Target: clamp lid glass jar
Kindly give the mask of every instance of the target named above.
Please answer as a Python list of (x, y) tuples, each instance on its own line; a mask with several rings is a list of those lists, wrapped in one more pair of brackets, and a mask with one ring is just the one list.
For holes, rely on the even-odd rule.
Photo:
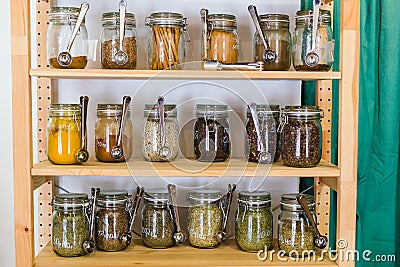
[[(270, 105), (260, 104), (256, 106), (256, 111), (258, 119), (258, 123), (261, 135), (259, 140), (254, 122), (252, 116), (249, 106), (247, 112), (247, 117), (245, 125), (246, 131), (245, 142), (245, 154), (249, 161), (254, 162), (259, 162), (259, 156), (261, 152), (266, 152), (271, 156), (271, 160), (268, 161), (267, 164), (274, 162), (278, 160), (280, 156), (279, 139), (278, 135), (277, 130), (279, 123), (279, 105)], [(265, 151), (260, 151), (263, 149)]]
[(79, 104), (51, 104), (49, 110), (49, 118), (47, 124), (47, 156), (50, 162), (57, 164), (75, 164), (79, 163), (75, 156), (81, 147), (81, 112)]
[(281, 130), (282, 156), (283, 163), (288, 166), (295, 167), (312, 167), (317, 165), (320, 161), (322, 153), (322, 127), (320, 122), (320, 118), (323, 117), (323, 113), (318, 106), (287, 106), (282, 112), (280, 130)]
[(123, 250), (128, 246), (126, 242), (122, 242), (121, 236), (128, 232), (130, 219), (131, 206), (131, 202), (127, 191), (123, 190), (102, 190), (99, 195), (96, 211), (95, 224), (95, 238), (96, 246), (99, 250), (108, 251), (119, 251)]
[[(163, 126), (161, 122), (161, 117), (159, 113), (159, 104), (146, 104), (144, 112), (143, 146), (142, 151), (144, 158), (149, 161), (172, 161), (177, 157), (179, 150), (179, 126), (177, 118), (177, 110), (175, 104), (168, 104), (164, 105), (164, 115)], [(160, 156), (160, 152), (163, 147), (168, 147), (170, 153), (169, 157)]]
[(74, 7), (51, 7), (49, 17), (49, 26), (47, 32), (47, 57), (51, 68), (84, 69), (87, 64), (87, 58), (89, 49), (88, 44), (88, 35), (84, 18), (83, 20), (69, 52), (72, 57), (72, 62), (67, 66), (62, 66), (58, 61), (58, 56), (61, 52), (65, 52), (71, 39), (73, 31), (77, 22), (80, 8)]
[[(264, 35), (271, 48), (276, 54), (276, 60), (273, 62), (264, 62), (264, 70), (275, 71), (280, 71), (289, 70), (291, 65), (291, 35), (289, 29), (290, 21), (288, 15), (284, 14), (264, 14), (260, 16), (260, 25)], [(263, 56), (265, 52), (265, 48), (261, 39), (256, 31), (254, 35), (254, 61), (263, 61)]]
[(238, 63), (239, 49), (239, 39), (237, 31), (237, 25), (236, 16), (229, 14), (209, 14), (206, 19), (207, 27), (207, 34), (201, 38), (207, 38), (207, 54), (205, 54), (205, 49), (202, 50), (202, 59), (215, 60), (225, 64), (234, 63)]
[(151, 14), (150, 17), (146, 17), (145, 24), (150, 27), (148, 38), (148, 60), (149, 68), (155, 70), (159, 70), (171, 68), (176, 69), (180, 63), (185, 62), (186, 53), (185, 48), (186, 47), (185, 43), (190, 41), (187, 31), (186, 17), (185, 19), (182, 14), (169, 12), (157, 12)]
[(171, 212), (171, 198), (170, 194), (166, 188), (159, 188), (157, 189), (149, 189), (145, 191), (144, 199), (144, 203), (142, 211), (142, 232), (141, 237), (144, 244), (149, 247), (154, 248), (166, 248), (175, 245), (175, 241), (173, 236), (176, 231), (176, 225)]
[(250, 252), (257, 252), (266, 248), (272, 248), (273, 228), (273, 217), (271, 209), (271, 198), (269, 192), (261, 191), (256, 191), (252, 192), (248, 191), (243, 191), (239, 193), (238, 200), (238, 208), (236, 213), (235, 236), (237, 244), (242, 250)]
[(229, 114), (228, 105), (200, 104), (196, 104), (196, 111), (195, 115), (197, 119), (194, 126), (194, 150), (195, 158), (201, 161), (215, 162), (224, 161), (230, 156), (230, 148), (229, 125), (228, 118)]
[(115, 60), (115, 54), (120, 50), (120, 19), (119, 12), (108, 12), (102, 14), (102, 22), (101, 45), (101, 61), (103, 69), (136, 69), (137, 63), (137, 36), (135, 15), (131, 13), (125, 13), (125, 28), (122, 45), (123, 49), (129, 59), (123, 64), (118, 64)]
[(89, 220), (87, 212), (89, 203), (87, 194), (81, 193), (68, 193), (66, 194), (60, 194), (55, 196), (53, 200), (52, 233), (52, 248), (55, 253), (60, 256), (71, 257), (84, 255), (86, 254), (83, 248), (83, 243), (89, 239)]
[[(331, 26), (331, 15), (330, 11), (324, 10), (320, 10), (319, 17), (316, 39), (315, 40), (315, 51), (312, 51), (313, 41), (312, 33), (313, 31), (313, 10), (305, 10), (296, 12), (296, 27), (293, 36), (293, 62), (294, 68), (298, 71), (329, 71), (334, 61), (334, 43), (333, 34)], [(306, 64), (306, 57), (310, 52), (315, 52), (319, 58), (318, 64), (314, 66), (310, 66)]]
[(97, 118), (95, 128), (95, 149), (96, 157), (99, 161), (106, 162), (118, 162), (125, 161), (129, 159), (132, 153), (132, 123), (130, 117), (130, 111), (128, 110), (127, 116), (125, 121), (125, 125), (123, 129), (122, 138), (122, 145), (124, 153), (122, 158), (118, 159), (113, 158), (110, 153), (113, 147), (117, 146), (118, 132), (122, 114), (122, 104), (98, 104), (97, 111)]
[[(296, 197), (297, 194), (283, 194), (281, 197), (281, 211), (278, 218), (278, 241), (279, 249), (284, 251), (288, 255), (294, 257), (302, 257), (306, 256), (315, 249), (314, 240), (316, 233), (310, 222), (306, 218), (304, 211), (301, 206)], [(317, 220), (314, 211), (315, 207), (314, 196), (304, 194), (306, 201), (315, 221)]]
[(189, 241), (192, 246), (203, 248), (212, 248), (216, 247), (221, 243), (217, 236), (218, 231), (221, 229), (223, 220), (223, 215), (221, 199), (222, 196), (220, 192), (212, 189), (200, 189), (188, 193), (188, 198), (190, 205), (188, 212), (188, 229)]

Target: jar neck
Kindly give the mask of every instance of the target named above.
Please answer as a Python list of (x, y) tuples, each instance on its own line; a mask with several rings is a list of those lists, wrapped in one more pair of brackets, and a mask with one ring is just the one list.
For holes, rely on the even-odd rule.
[[(303, 208), (299, 205), (293, 204), (287, 204), (281, 203), (281, 211), (298, 212), (304, 212)], [(314, 212), (315, 208), (315, 203), (310, 203), (312, 204), (308, 204), (308, 208), (309, 208), (311, 212)]]

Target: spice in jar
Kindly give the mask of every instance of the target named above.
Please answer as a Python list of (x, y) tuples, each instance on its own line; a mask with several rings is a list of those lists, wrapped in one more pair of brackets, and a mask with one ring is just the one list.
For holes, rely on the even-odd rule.
[(192, 191), (188, 195), (191, 204), (188, 213), (188, 238), (191, 245), (200, 248), (212, 248), (216, 247), (220, 244), (220, 240), (217, 237), (217, 233), (222, 228), (223, 215), (220, 202), (221, 196), (220, 192), (209, 189), (202, 189), (204, 190)]
[(67, 257), (80, 256), (86, 254), (82, 246), (85, 241), (89, 239), (89, 224), (86, 209), (88, 205), (88, 198), (86, 194), (81, 194), (70, 193), (66, 194), (60, 194), (55, 196), (53, 202), (52, 233), (51, 237), (52, 243), (52, 248), (55, 253), (60, 256)]
[(200, 161), (216, 162), (221, 161), (225, 161), (230, 155), (230, 142), (228, 116), (228, 107), (225, 105), (208, 105), (198, 104), (196, 107), (196, 115), (197, 119), (194, 126), (194, 150), (195, 158)]
[(316, 166), (320, 162), (322, 145), (321, 140), (322, 136), (322, 132), (320, 120), (321, 116), (321, 110), (315, 106), (288, 106), (283, 112), (283, 122), (281, 140), (282, 138), (282, 160), (285, 165), (293, 167), (311, 167)]
[(87, 56), (74, 56), (76, 57), (72, 57), (72, 60), (70, 64), (66, 66), (62, 65), (60, 65), (57, 59), (58, 58), (51, 58), (49, 59), (50, 67), (60, 69), (83, 69), (86, 67), (87, 63)]
[(257, 252), (266, 248), (272, 248), (273, 230), (273, 217), (271, 209), (271, 202), (270, 193), (262, 191), (256, 192), (243, 191), (239, 193), (238, 202), (238, 209), (236, 214), (235, 235), (236, 242), (241, 249), (248, 252)]
[(152, 189), (146, 190), (144, 198), (144, 204), (142, 212), (142, 233), (141, 235), (143, 243), (147, 246), (153, 248), (166, 248), (175, 245), (175, 241), (173, 237), (176, 230), (176, 225), (171, 213), (171, 201), (169, 192), (164, 187), (159, 189)]

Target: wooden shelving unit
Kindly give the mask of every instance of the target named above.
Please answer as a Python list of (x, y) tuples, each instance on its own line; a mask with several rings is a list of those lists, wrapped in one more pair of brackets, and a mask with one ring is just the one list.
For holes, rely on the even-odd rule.
[[(104, 253), (97, 251), (92, 255), (75, 258), (62, 258), (55, 255), (47, 244), (51, 231), (51, 216), (39, 216), (40, 233), (39, 242), (43, 249), (38, 257), (34, 257), (34, 218), (33, 191), (38, 190), (40, 203), (47, 204), (52, 198), (52, 177), (61, 175), (70, 176), (179, 176), (193, 178), (201, 176), (219, 177), (224, 176), (244, 177), (261, 176), (298, 176), (315, 177), (315, 193), (320, 231), (324, 234), (329, 232), (329, 192), (331, 188), (337, 191), (337, 238), (346, 240), (348, 245), (343, 251), (355, 250), (355, 233), (357, 182), (358, 80), (359, 56), (359, 0), (341, 0), (340, 5), (341, 28), (340, 55), (340, 72), (253, 72), (184, 70), (159, 72), (148, 70), (127, 71), (90, 69), (80, 70), (56, 70), (42, 67), (47, 65), (45, 47), (48, 12), (52, 1), (36, 0), (37, 20), (37, 50), (38, 68), (31, 69), (31, 41), (30, 8), (31, 0), (11, 1), (12, 66), (13, 84), (13, 120), (15, 209), (16, 267), (39, 266), (130, 266), (136, 264), (147, 266), (186, 266), (190, 265), (209, 266), (256, 266), (260, 265), (279, 266), (334, 266), (345, 267), (356, 266), (353, 261), (341, 261), (333, 262), (326, 258), (322, 261), (315, 262), (299, 261), (280, 261), (276, 258), (272, 261), (262, 262), (257, 259), (257, 255), (240, 251), (232, 240), (216, 249), (202, 250), (186, 246), (175, 247), (164, 250), (154, 250), (144, 247), (138, 240), (124, 252)], [(214, 163), (208, 166), (197, 165), (182, 159), (170, 164), (150, 163), (140, 159), (134, 159), (126, 164), (106, 164), (91, 160), (87, 164), (72, 166), (55, 166), (45, 160), (45, 126), (47, 119), (47, 108), (38, 108), (38, 122), (32, 122), (32, 93), (31, 76), (38, 77), (37, 86), (38, 106), (47, 107), (52, 101), (52, 79), (207, 79), (302, 80), (317, 80), (317, 96), (316, 103), (326, 111), (323, 121), (323, 161), (315, 168), (302, 169), (285, 167), (279, 162), (267, 168), (237, 158), (225, 163)], [(332, 92), (332, 80), (339, 80), (339, 161), (337, 166), (330, 164)], [(38, 153), (39, 163), (33, 164), (32, 123), (38, 123), (39, 149)], [(189, 169), (194, 171), (182, 171), (179, 166)], [(40, 208), (52, 208), (47, 205), (40, 204)], [(325, 5), (333, 1), (324, 0)]]

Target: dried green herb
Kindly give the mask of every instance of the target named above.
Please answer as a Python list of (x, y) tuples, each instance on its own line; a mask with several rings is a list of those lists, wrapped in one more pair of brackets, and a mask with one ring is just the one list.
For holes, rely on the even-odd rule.
[(286, 254), (294, 256), (302, 256), (302, 252), (313, 251), (314, 249), (314, 242), (315, 232), (313, 228), (309, 226), (303, 221), (296, 221), (283, 221), (279, 223), (278, 232), (278, 241), (279, 249), (285, 251)]
[(84, 242), (89, 239), (89, 229), (88, 221), (86, 215), (84, 215), (82, 210), (76, 211), (70, 210), (72, 211), (63, 210), (65, 211), (58, 211), (53, 213), (52, 236), (52, 246), (53, 250), (57, 255), (67, 257), (80, 256), (86, 254), (83, 249), (82, 246)]
[(251, 207), (246, 210), (243, 208), (239, 208), (236, 219), (235, 235), (236, 241), (239, 247), (244, 250), (250, 252), (257, 252), (261, 250), (265, 249), (265, 245), (268, 248), (272, 248), (273, 230), (273, 216), (270, 208), (253, 208)]

